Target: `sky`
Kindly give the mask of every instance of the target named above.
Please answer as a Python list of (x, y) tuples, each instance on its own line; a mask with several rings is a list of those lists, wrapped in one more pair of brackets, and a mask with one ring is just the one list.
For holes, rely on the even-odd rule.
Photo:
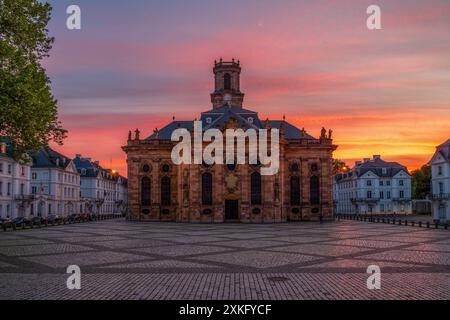
[[(322, 127), (333, 129), (334, 143), (339, 146), (333, 157), (345, 160), (351, 167), (356, 160), (378, 154), (385, 160), (400, 162), (411, 170), (418, 168), (430, 160), (436, 146), (450, 138), (450, 1), (446, 0), (317, 0), (313, 1), (291, 0), (169, 0), (165, 1), (133, 0), (51, 0), (53, 11), (48, 31), (56, 38), (50, 57), (44, 61), (59, 108), (59, 117), (69, 134), (64, 146), (55, 148), (69, 157), (79, 153), (126, 175), (126, 156), (120, 147), (126, 143), (128, 130), (140, 129), (143, 137), (173, 120), (193, 120), (203, 111), (211, 109), (210, 94), (213, 90), (212, 62), (216, 59), (230, 60), (234, 57), (242, 62), (241, 89), (245, 94), (244, 106), (259, 113), (260, 118), (280, 119), (285, 115), (287, 121), (318, 137)], [(81, 9), (81, 30), (67, 30), (66, 25), (66, 7), (76, 3)], [(372, 3), (381, 7), (382, 30), (368, 30), (366, 9)]]

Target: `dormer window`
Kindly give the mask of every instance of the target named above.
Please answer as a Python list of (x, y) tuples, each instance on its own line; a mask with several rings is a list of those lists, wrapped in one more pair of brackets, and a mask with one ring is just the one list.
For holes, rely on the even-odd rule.
[(212, 118), (211, 117), (207, 117), (206, 119), (206, 123), (209, 124), (213, 123), (212, 122)]
[(253, 124), (253, 118), (252, 117), (248, 117), (247, 121), (249, 122), (247, 123)]
[(385, 175), (387, 174), (387, 168), (382, 168), (382, 174)]

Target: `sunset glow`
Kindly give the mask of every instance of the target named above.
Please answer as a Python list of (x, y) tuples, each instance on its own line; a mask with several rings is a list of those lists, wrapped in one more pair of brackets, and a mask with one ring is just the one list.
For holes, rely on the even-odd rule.
[(429, 161), (437, 145), (450, 138), (450, 1), (376, 1), (382, 9), (383, 30), (369, 31), (366, 27), (366, 7), (374, 1), (358, 0), (336, 1), (224, 1), (220, 2), (198, 1), (77, 1), (83, 12), (83, 28), (77, 32), (65, 29), (65, 9), (70, 1), (53, 1), (53, 18), (49, 30), (56, 39), (51, 55), (45, 62), (59, 106), (61, 122), (70, 132), (64, 146), (56, 148), (69, 157), (79, 153), (100, 161), (104, 167), (112, 167), (126, 176), (125, 155), (120, 147), (126, 143), (128, 130), (140, 129), (144, 137), (149, 136), (156, 127), (160, 128), (171, 121), (173, 116), (178, 120), (192, 120), (211, 107), (209, 95), (213, 89), (212, 65), (215, 59), (240, 59), (242, 66), (242, 89), (245, 94), (244, 106), (259, 112), (260, 118), (281, 119), (285, 114), (287, 121), (318, 137), (322, 126), (333, 129), (334, 144), (339, 145), (334, 157), (345, 160), (350, 168), (356, 161), (379, 153), (386, 161), (398, 161), (413, 170)]

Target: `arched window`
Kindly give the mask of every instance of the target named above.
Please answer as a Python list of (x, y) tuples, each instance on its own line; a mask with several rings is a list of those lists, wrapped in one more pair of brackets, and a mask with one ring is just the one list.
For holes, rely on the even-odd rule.
[(143, 177), (141, 181), (141, 205), (143, 206), (147, 206), (151, 205), (151, 181), (149, 177)]
[(161, 180), (161, 205), (165, 206), (170, 205), (171, 201), (171, 182), (170, 178), (165, 176)]
[(227, 72), (224, 76), (224, 89), (227, 90), (231, 90), (231, 75), (228, 73)]
[(290, 199), (291, 205), (300, 205), (300, 178), (297, 176), (292, 176), (290, 180)]
[(207, 172), (202, 174), (202, 204), (205, 205), (212, 205), (212, 174)]
[(317, 176), (312, 176), (310, 179), (310, 203), (313, 204), (319, 204), (320, 202), (320, 192), (319, 177)]
[(261, 177), (260, 173), (254, 171), (251, 175), (251, 204), (253, 205), (257, 205), (261, 204), (262, 200), (261, 191)]

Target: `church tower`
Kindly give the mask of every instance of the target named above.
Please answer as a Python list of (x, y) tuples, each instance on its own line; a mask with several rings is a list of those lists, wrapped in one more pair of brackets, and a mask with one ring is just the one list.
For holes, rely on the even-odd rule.
[(240, 90), (240, 73), (241, 71), (240, 62), (233, 59), (231, 62), (227, 62), (220, 59), (219, 63), (216, 60), (213, 71), (215, 76), (215, 89), (211, 96), (211, 100), (214, 109), (222, 107), (226, 105), (229, 106), (242, 108), (244, 94)]

